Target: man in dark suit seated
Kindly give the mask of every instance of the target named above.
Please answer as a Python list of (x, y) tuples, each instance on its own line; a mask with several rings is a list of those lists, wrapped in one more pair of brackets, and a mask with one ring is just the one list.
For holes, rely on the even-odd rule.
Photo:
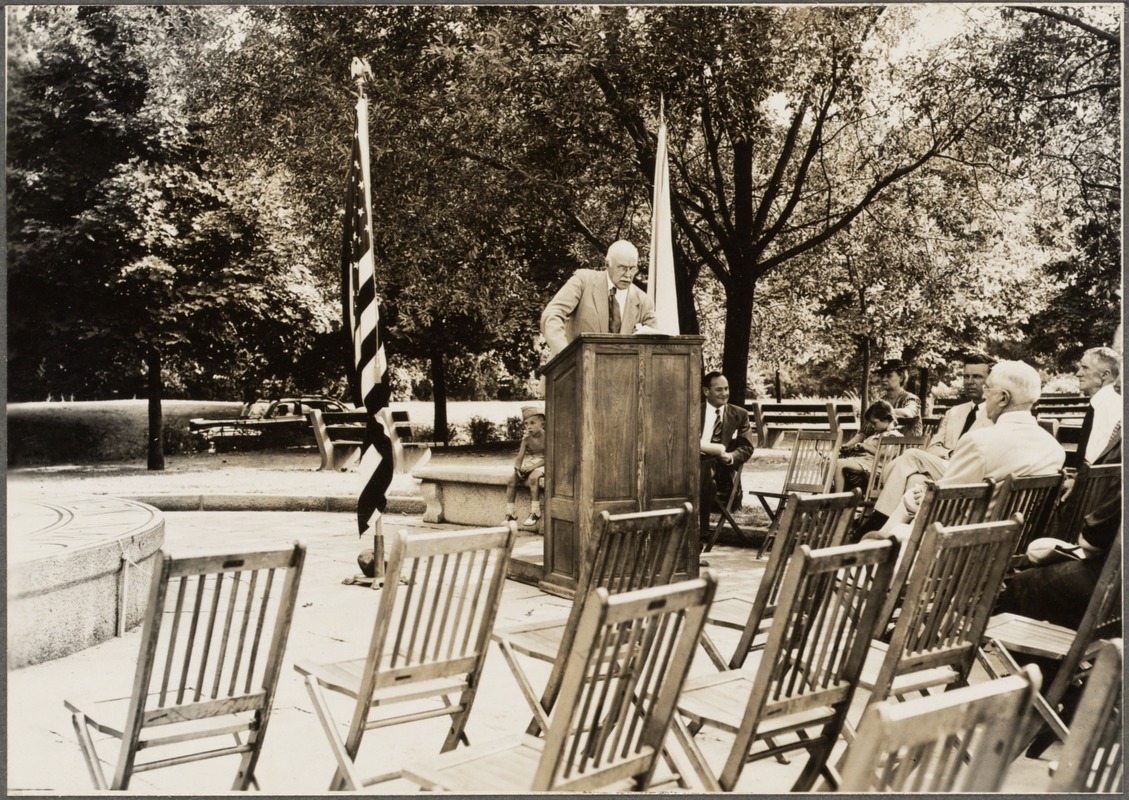
[(702, 387), (704, 400), (701, 418), (702, 422), (700, 442), (700, 530), (704, 539), (709, 530), (709, 516), (715, 497), (721, 505), (727, 501), (738, 469), (750, 458), (754, 450), (748, 413), (745, 409), (728, 403), (729, 383), (720, 371), (712, 371), (703, 376)]

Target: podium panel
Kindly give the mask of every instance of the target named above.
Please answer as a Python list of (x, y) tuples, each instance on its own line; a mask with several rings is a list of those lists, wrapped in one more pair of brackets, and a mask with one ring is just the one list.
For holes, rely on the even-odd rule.
[[(699, 472), (698, 450), (702, 337), (583, 334), (546, 366), (546, 400), (545, 553), (542, 588), (557, 595), (572, 596), (583, 562), (591, 555), (594, 521), (601, 512), (620, 513), (677, 507), (688, 500), (697, 508)], [(698, 575), (698, 538), (696, 522), (676, 572), (679, 579)]]

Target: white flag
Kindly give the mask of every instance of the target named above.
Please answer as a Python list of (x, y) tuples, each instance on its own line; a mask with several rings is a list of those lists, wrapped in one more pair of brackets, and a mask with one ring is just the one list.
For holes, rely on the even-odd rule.
[(676, 335), (680, 333), (671, 236), (671, 220), (667, 136), (664, 113), (660, 109), (652, 210), (652, 226), (649, 259), (648, 294), (656, 309), (656, 328), (663, 333)]

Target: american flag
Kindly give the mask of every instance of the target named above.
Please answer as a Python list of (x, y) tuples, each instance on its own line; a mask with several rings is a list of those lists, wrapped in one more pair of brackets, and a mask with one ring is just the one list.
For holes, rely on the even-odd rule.
[[(391, 483), (394, 465), (394, 446), (398, 444), (388, 411), (389, 389), (386, 377), (387, 365), (381, 333), (379, 299), (376, 292), (371, 221), (371, 199), (369, 170), (367, 101), (362, 97), (357, 102), (357, 121), (347, 182), (342, 262), (343, 312), (344, 327), (350, 338), (350, 380), (354, 405), (363, 405), (368, 417), (359, 470), (363, 481), (357, 506), (359, 536), (370, 532), (375, 538), (380, 536), (380, 518), (387, 505), (387, 490)], [(374, 540), (377, 575), (382, 576), (381, 541)]]

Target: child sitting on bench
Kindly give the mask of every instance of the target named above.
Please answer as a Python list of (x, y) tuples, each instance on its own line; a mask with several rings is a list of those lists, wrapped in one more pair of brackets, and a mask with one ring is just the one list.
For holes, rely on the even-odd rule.
[(535, 528), (541, 518), (540, 499), (541, 482), (544, 476), (545, 432), (545, 415), (539, 406), (527, 406), (522, 409), (524, 432), (514, 464), (513, 474), (509, 477), (506, 489), (506, 523), (514, 519), (516, 490), (519, 482), (525, 483), (530, 488), (531, 502), (531, 513), (521, 526), (525, 528)]

